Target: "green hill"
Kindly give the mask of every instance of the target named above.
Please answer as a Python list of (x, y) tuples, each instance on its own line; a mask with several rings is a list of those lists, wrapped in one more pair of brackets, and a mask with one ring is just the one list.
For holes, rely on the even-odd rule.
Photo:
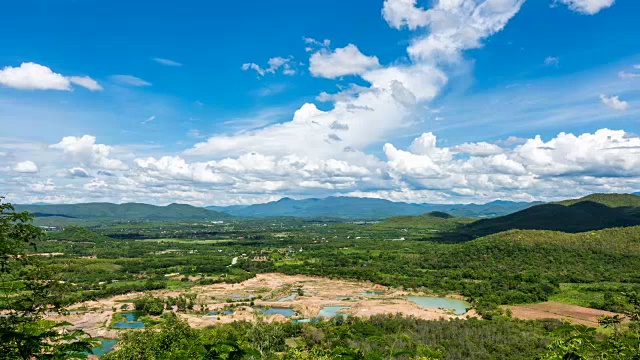
[(569, 200), (556, 203), (539, 205), (511, 214), (494, 218), (480, 220), (466, 226), (464, 230), (473, 235), (478, 236), (516, 229), (553, 230), (574, 233), (608, 228), (640, 225), (640, 197), (633, 195), (607, 194), (594, 194), (581, 199)]
[(95, 242), (95, 243), (108, 241), (113, 239), (79, 226), (69, 226), (64, 229), (65, 230), (52, 232), (47, 232), (47, 239), (52, 240), (62, 241), (79, 242)]
[(28, 211), (35, 214), (38, 217), (51, 217), (81, 219), (120, 220), (204, 220), (230, 218), (231, 216), (227, 214), (215, 211), (183, 204), (171, 204), (167, 206), (159, 206), (137, 203), (114, 204), (112, 203), (87, 203), (83, 204), (47, 205), (16, 205), (16, 211)]
[(464, 224), (470, 223), (472, 220), (468, 218), (456, 217), (446, 213), (437, 211), (415, 216), (398, 216), (389, 218), (372, 226), (373, 228), (384, 229), (395, 228), (418, 229), (428, 229), (442, 231), (451, 231)]
[(554, 203), (556, 204), (568, 206), (573, 205), (580, 202), (588, 201), (605, 205), (612, 208), (623, 207), (640, 207), (640, 196), (633, 194), (603, 194), (599, 193), (597, 194), (593, 194), (577, 199), (566, 200)]

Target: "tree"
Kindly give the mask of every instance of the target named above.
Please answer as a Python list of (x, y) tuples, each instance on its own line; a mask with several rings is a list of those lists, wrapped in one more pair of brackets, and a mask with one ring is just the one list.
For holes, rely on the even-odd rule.
[(54, 279), (53, 275), (32, 256), (27, 256), (26, 251), (28, 247), (35, 247), (43, 235), (41, 230), (31, 224), (34, 215), (25, 212), (17, 213), (11, 204), (4, 202), (4, 198), (0, 196), (0, 310), (4, 311), (0, 319), (0, 352), (5, 358), (32, 359), (54, 359), (85, 358), (95, 344), (84, 332), (66, 329), (72, 324), (65, 322), (57, 322), (45, 319), (47, 312), (63, 312), (66, 301), (65, 295), (68, 285)]

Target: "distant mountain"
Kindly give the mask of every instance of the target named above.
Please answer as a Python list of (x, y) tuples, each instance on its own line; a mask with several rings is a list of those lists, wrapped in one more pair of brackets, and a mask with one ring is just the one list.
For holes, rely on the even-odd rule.
[(482, 219), (466, 226), (467, 231), (477, 236), (515, 229), (552, 230), (574, 233), (608, 228), (640, 225), (640, 196), (628, 194), (594, 194), (582, 198), (535, 206), (507, 215), (490, 219)]
[(48, 205), (15, 205), (17, 211), (28, 211), (35, 214), (38, 217), (49, 217), (83, 219), (138, 220), (204, 220), (228, 218), (229, 214), (183, 204), (173, 204), (166, 206), (159, 206), (137, 203), (114, 204), (112, 203), (86, 203), (82, 204)]
[(417, 215), (435, 211), (442, 212), (457, 216), (470, 217), (489, 217), (503, 215), (524, 209), (540, 203), (533, 203), (502, 201), (496, 201), (482, 205), (472, 204), (465, 205), (457, 204), (453, 205), (433, 204), (416, 204), (400, 202), (394, 202), (382, 199), (350, 197), (329, 197), (322, 199), (314, 198), (299, 200), (284, 198), (274, 202), (246, 206), (208, 207), (208, 209), (224, 212), (233, 215), (243, 217), (276, 217), (285, 216), (310, 218), (325, 217), (353, 219), (385, 219), (393, 216), (410, 215)]

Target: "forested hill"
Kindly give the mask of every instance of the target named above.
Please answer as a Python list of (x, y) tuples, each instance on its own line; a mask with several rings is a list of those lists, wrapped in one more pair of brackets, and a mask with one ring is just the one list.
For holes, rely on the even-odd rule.
[(577, 199), (566, 200), (555, 203), (566, 206), (573, 205), (577, 203), (589, 201), (608, 206), (613, 208), (620, 207), (640, 207), (640, 196), (637, 194), (593, 194)]
[(229, 218), (231, 215), (193, 206), (181, 204), (173, 204), (166, 206), (159, 206), (137, 203), (114, 204), (112, 203), (85, 203), (83, 204), (47, 205), (15, 205), (17, 211), (27, 211), (36, 214), (37, 217), (58, 217), (80, 219), (125, 220), (209, 220)]
[(382, 229), (404, 228), (407, 229), (427, 229), (437, 231), (453, 231), (462, 225), (470, 223), (475, 219), (462, 217), (455, 217), (447, 213), (435, 211), (415, 216), (397, 216), (389, 218), (373, 225), (373, 228)]
[(640, 225), (640, 196), (625, 194), (594, 194), (580, 199), (570, 200), (555, 203), (539, 205), (508, 215), (490, 219), (483, 219), (466, 226), (465, 230), (475, 235), (484, 235), (514, 229), (524, 229), (553, 230), (574, 233), (608, 228)]
[(410, 215), (418, 215), (434, 211), (445, 212), (455, 216), (468, 217), (490, 217), (504, 215), (530, 207), (540, 202), (532, 203), (504, 201), (496, 201), (485, 204), (419, 204), (391, 201), (382, 199), (349, 197), (329, 197), (322, 199), (313, 198), (300, 200), (286, 198), (273, 202), (248, 206), (208, 207), (208, 209), (225, 212), (232, 215), (244, 217), (266, 217), (287, 216), (313, 218), (322, 217), (327, 217), (353, 219), (372, 219), (379, 220), (395, 216)]

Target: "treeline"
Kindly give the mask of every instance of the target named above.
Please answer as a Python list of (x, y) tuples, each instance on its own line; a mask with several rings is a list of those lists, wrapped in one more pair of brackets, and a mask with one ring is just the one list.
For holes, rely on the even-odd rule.
[(104, 360), (137, 359), (357, 359), (530, 359), (544, 352), (553, 340), (552, 332), (562, 326), (561, 322), (553, 321), (526, 322), (503, 318), (492, 321), (469, 320), (437, 321), (428, 321), (397, 315), (377, 315), (368, 319), (350, 318), (338, 318), (333, 321), (311, 324), (240, 322), (200, 330), (192, 329), (173, 314), (164, 314), (165, 322), (159, 328), (124, 333), (116, 351), (105, 356)]

